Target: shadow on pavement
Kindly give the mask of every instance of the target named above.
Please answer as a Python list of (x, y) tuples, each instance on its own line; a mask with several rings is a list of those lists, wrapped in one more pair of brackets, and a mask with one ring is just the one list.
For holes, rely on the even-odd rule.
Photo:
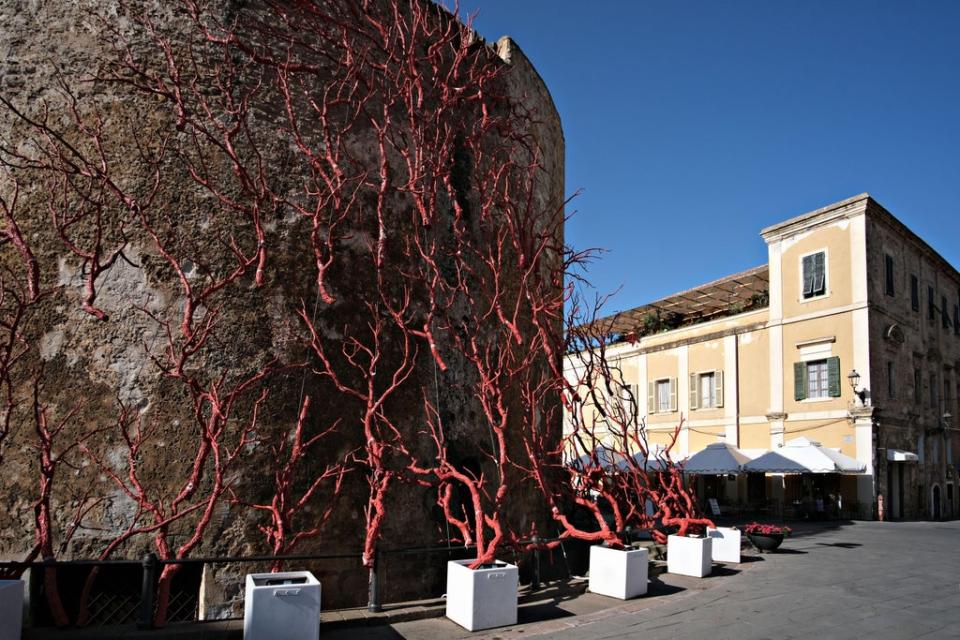
[(741, 560), (740, 564), (746, 564), (758, 562), (763, 562), (764, 558), (759, 555), (741, 555)]
[(860, 543), (827, 543), (817, 542), (816, 545), (821, 546), (833, 547), (844, 548), (854, 548), (864, 546)]
[(649, 579), (647, 596), (656, 596), (669, 595), (680, 592), (685, 591), (683, 587), (667, 584), (663, 582), (658, 578)]
[(706, 578), (709, 579), (720, 577), (727, 577), (739, 574), (741, 570), (724, 565), (714, 566), (711, 572)]
[(559, 607), (559, 602), (545, 602), (518, 607), (518, 624), (523, 624), (544, 621), (573, 616), (574, 614)]
[(856, 526), (857, 522), (850, 520), (836, 520), (808, 521), (802, 520), (800, 521), (789, 521), (785, 523), (792, 528), (791, 538), (814, 536), (827, 532), (831, 532), (840, 529), (851, 526)]

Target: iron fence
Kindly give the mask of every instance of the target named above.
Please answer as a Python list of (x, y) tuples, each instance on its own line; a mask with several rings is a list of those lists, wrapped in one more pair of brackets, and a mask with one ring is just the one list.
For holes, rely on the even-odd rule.
[[(45, 626), (51, 622), (38, 603), (43, 601), (44, 571), (57, 570), (59, 591), (65, 604), (71, 603), (76, 610), (83, 583), (93, 568), (109, 574), (98, 578), (95, 589), (87, 596), (86, 609), (88, 626), (106, 626), (136, 623), (139, 628), (152, 628), (157, 605), (156, 590), (161, 571), (165, 565), (180, 565), (179, 581), (171, 586), (167, 615), (167, 622), (195, 621), (199, 618), (200, 578), (204, 566), (252, 563), (326, 562), (337, 560), (362, 560), (361, 553), (197, 557), (178, 559), (161, 559), (149, 552), (140, 560), (79, 560), (59, 561), (51, 560), (26, 563), (0, 561), (0, 575), (21, 575), (29, 570), (31, 590), (30, 603), (34, 626)], [(378, 549), (368, 575), (367, 609), (374, 612), (383, 610), (384, 561), (392, 556), (466, 555), (475, 547), (460, 545)], [(565, 545), (578, 543), (572, 539), (534, 538), (519, 542), (525, 550), (529, 586), (533, 590), (539, 589), (543, 578), (543, 554), (548, 547), (556, 547), (561, 563), (552, 560), (554, 577), (573, 576)], [(514, 561), (519, 564), (519, 552), (513, 547)], [(561, 566), (561, 575), (557, 575), (556, 566)]]

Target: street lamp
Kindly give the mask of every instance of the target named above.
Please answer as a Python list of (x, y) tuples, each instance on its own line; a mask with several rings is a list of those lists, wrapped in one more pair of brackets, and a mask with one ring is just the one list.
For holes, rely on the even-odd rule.
[(860, 399), (861, 404), (865, 404), (866, 389), (857, 390), (861, 377), (859, 373), (854, 368), (847, 376), (855, 396)]

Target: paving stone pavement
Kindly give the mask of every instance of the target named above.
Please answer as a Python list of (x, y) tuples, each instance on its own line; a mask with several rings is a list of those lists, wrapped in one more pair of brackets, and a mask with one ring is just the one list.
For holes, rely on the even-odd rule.
[(755, 561), (728, 567), (726, 576), (699, 581), (665, 575), (664, 581), (681, 591), (653, 598), (642, 598), (599, 610), (587, 603), (603, 597), (586, 594), (568, 602), (555, 603), (556, 618), (471, 635), (445, 619), (424, 620), (362, 629), (345, 629), (323, 634), (324, 640), (370, 640), (463, 638), (509, 640), (529, 637), (657, 640), (670, 638), (724, 640), (812, 638), (819, 640), (865, 638), (872, 640), (960, 638), (960, 521), (887, 523), (854, 522), (831, 528), (799, 525), (778, 553), (757, 556)]
[[(439, 640), (467, 638), (478, 640), (517, 640), (529, 637), (598, 640), (631, 639), (745, 640), (811, 638), (818, 640), (866, 638), (870, 640), (960, 638), (960, 521), (940, 522), (800, 524), (777, 553), (761, 555), (747, 553), (742, 564), (715, 567), (713, 576), (703, 579), (664, 575), (652, 581), (649, 595), (625, 602), (571, 589), (550, 590), (520, 608), (520, 625), (471, 634), (445, 618), (439, 618), (366, 626), (360, 620), (333, 628), (321, 626), (321, 640)], [(148, 638), (152, 640), (233, 640), (242, 637), (240, 620), (221, 623), (200, 623), (147, 632), (95, 629), (67, 633), (35, 629), (24, 637), (39, 640), (109, 638)]]

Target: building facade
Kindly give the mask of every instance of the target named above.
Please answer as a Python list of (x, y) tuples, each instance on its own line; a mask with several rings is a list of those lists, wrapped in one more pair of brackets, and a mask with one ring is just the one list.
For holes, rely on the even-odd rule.
[(768, 264), (648, 304), (609, 318), (612, 335), (607, 354), (633, 392), (651, 443), (664, 443), (682, 420), (674, 458), (687, 457), (715, 442), (726, 442), (755, 455), (801, 436), (860, 460), (867, 469), (860, 475), (786, 476), (751, 474), (706, 479), (705, 492), (747, 505), (768, 501), (788, 506), (821, 497), (849, 517), (877, 518), (879, 497), (887, 518), (949, 518), (958, 514), (956, 480), (957, 440), (952, 422), (960, 395), (960, 273), (867, 194), (863, 194), (763, 229), (761, 235), (768, 247)]

